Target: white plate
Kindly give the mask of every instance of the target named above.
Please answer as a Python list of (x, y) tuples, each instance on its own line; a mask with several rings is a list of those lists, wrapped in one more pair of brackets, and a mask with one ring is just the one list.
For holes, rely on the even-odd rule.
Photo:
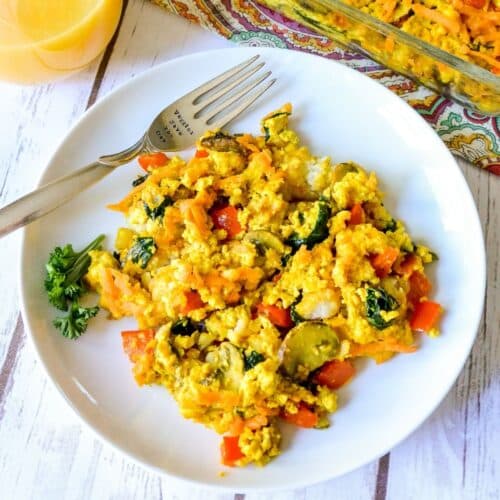
[[(43, 289), (44, 264), (52, 247), (71, 241), (77, 249), (101, 232), (108, 236), (107, 244), (111, 248), (116, 230), (123, 222), (121, 215), (104, 209), (107, 203), (121, 199), (138, 171), (136, 166), (121, 167), (97, 186), (25, 230), (22, 254), (21, 281), (23, 317), (39, 356), (49, 376), (75, 411), (99, 436), (135, 460), (159, 472), (189, 481), (241, 491), (270, 488), (293, 488), (332, 478), (378, 458), (416, 429), (440, 403), (456, 379), (470, 351), (480, 319), (485, 286), (485, 260), (482, 234), (472, 196), (453, 157), (425, 121), (399, 98), (361, 74), (323, 58), (277, 49), (258, 49), (278, 79), (278, 84), (230, 129), (257, 133), (260, 117), (289, 100), (294, 106), (292, 123), (316, 155), (331, 155), (335, 161), (355, 160), (378, 174), (390, 210), (405, 221), (414, 240), (426, 243), (441, 256), (433, 270), (434, 296), (446, 309), (440, 339), (423, 338), (421, 349), (413, 355), (401, 355), (379, 367), (370, 362), (344, 390), (340, 391), (340, 409), (331, 419), (331, 428), (320, 431), (285, 428), (282, 455), (263, 468), (231, 469), (225, 477), (219, 477), (219, 435), (181, 417), (172, 398), (162, 387), (138, 388), (133, 381), (130, 364), (122, 350), (119, 331), (136, 326), (133, 320), (107, 321), (103, 312), (79, 341), (65, 340), (50, 324), (57, 311), (50, 307)], [(87, 163), (102, 154), (118, 151), (133, 143), (163, 106), (225, 69), (255, 54), (255, 49), (230, 49), (196, 54), (169, 62), (138, 76), (106, 97), (85, 114), (62, 142), (43, 175), (42, 183)]]

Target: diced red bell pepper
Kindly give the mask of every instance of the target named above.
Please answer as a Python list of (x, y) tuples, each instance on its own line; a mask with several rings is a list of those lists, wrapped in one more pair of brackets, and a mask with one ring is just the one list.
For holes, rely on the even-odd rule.
[(342, 361), (338, 360), (333, 360), (324, 364), (316, 374), (314, 377), (314, 382), (320, 385), (326, 386), (332, 389), (338, 389), (351, 379), (355, 373), (355, 369), (351, 362), (347, 360)]
[(429, 332), (433, 328), (436, 326), (443, 310), (440, 304), (430, 301), (422, 301), (417, 304), (410, 320), (410, 326), (412, 330)]
[(232, 206), (228, 205), (226, 206), (212, 209), (210, 213), (213, 223), (216, 229), (224, 229), (226, 232), (229, 239), (233, 238), (243, 230), (238, 220), (238, 210)]
[(293, 413), (293, 414), (285, 412), (282, 414), (282, 418), (286, 421), (297, 426), (305, 428), (311, 428), (316, 426), (318, 422), (318, 417), (306, 404), (301, 402), (299, 405), (297, 413)]
[(379, 278), (383, 278), (387, 276), (390, 272), (394, 263), (399, 255), (400, 251), (396, 248), (388, 247), (382, 253), (370, 256), (370, 260), (371, 264)]
[(195, 158), (205, 158), (209, 156), (209, 152), (206, 150), (197, 150), (195, 153)]
[(361, 204), (357, 203), (352, 208), (351, 207), (349, 224), (352, 225), (357, 225), (363, 223), (365, 220), (365, 213), (363, 208)]
[(164, 153), (160, 152), (144, 154), (138, 157), (138, 161), (140, 165), (145, 171), (149, 171), (149, 169), (165, 166), (168, 163), (169, 159)]
[(121, 332), (123, 349), (128, 356), (131, 362), (135, 362), (140, 356), (144, 354), (148, 344), (154, 337), (155, 333), (154, 329), (145, 329), (143, 330), (130, 330)]
[(233, 467), (236, 461), (244, 457), (245, 456), (242, 452), (239, 446), (239, 436), (224, 436), (221, 445), (221, 460), (224, 465)]
[(182, 308), (181, 313), (186, 314), (192, 311), (201, 308), (206, 304), (202, 300), (198, 292), (194, 290), (190, 290), (192, 291), (185, 292), (186, 301), (186, 305)]
[(285, 328), (291, 328), (294, 324), (291, 318), (290, 310), (279, 307), (275, 305), (266, 305), (261, 303), (257, 305), (257, 312), (267, 317), (275, 326)]

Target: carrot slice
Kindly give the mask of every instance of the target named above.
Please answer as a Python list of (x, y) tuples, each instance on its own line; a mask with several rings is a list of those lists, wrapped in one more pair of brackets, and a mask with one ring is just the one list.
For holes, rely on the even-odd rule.
[(366, 344), (361, 344), (351, 343), (349, 354), (354, 357), (363, 356), (369, 356), (383, 352), (390, 352), (411, 353), (417, 351), (417, 346), (403, 344), (389, 338), (388, 340), (371, 342)]

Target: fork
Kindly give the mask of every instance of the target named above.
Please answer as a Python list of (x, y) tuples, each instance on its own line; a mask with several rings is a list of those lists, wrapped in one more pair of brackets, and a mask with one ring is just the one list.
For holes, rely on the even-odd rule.
[(132, 146), (115, 154), (101, 156), (97, 161), (43, 186), (0, 209), (0, 237), (5, 235), (42, 217), (72, 199), (85, 189), (91, 186), (119, 167), (129, 162), (141, 154), (162, 151), (179, 151), (194, 145), (196, 139), (208, 129), (218, 129), (224, 127), (238, 116), (275, 83), (276, 79), (265, 81), (272, 72), (259, 73), (265, 63), (254, 64), (260, 56), (256, 55), (224, 72), (198, 87), (166, 107), (158, 114), (142, 137)]

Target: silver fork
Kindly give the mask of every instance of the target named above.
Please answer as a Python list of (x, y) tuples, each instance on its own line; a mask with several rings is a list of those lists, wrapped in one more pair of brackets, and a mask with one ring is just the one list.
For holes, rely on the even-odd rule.
[(275, 83), (276, 79), (265, 81), (271, 74), (270, 70), (264, 74), (258, 73), (265, 63), (254, 64), (260, 56), (256, 55), (219, 75), (185, 95), (165, 108), (157, 115), (144, 135), (132, 146), (116, 154), (101, 156), (96, 162), (41, 187), (0, 209), (0, 237), (34, 221), (62, 205), (113, 171), (117, 167), (125, 164), (141, 154), (159, 151), (179, 151), (194, 145), (196, 139), (208, 129), (222, 128), (237, 117), (268, 89)]

